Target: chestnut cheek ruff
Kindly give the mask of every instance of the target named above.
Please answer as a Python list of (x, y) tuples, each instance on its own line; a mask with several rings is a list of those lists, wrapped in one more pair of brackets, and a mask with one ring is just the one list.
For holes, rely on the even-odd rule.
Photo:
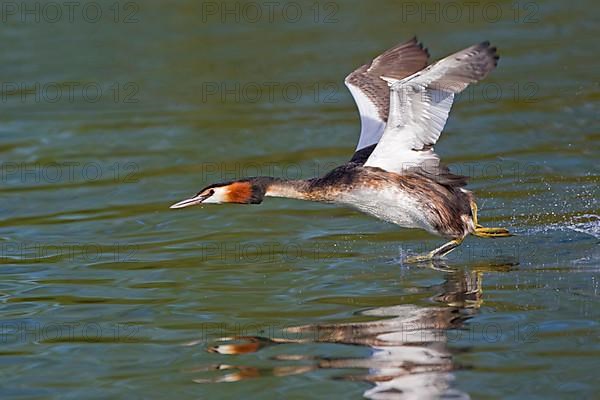
[(252, 203), (253, 195), (253, 190), (252, 185), (248, 182), (236, 182), (228, 186), (228, 193), (227, 202), (233, 203), (246, 204)]

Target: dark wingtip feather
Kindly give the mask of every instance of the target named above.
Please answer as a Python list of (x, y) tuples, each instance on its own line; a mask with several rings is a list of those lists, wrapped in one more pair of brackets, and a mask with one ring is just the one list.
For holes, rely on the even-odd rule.
[(488, 54), (493, 58), (494, 62), (494, 66), (498, 66), (498, 61), (500, 57), (497, 53), (497, 49), (495, 46), (491, 46), (491, 42), (487, 40), (480, 43), (479, 46), (486, 49)]
[(430, 54), (428, 48), (425, 48), (422, 43), (419, 43), (420, 49), (424, 51), (427, 56), (428, 59), (430, 56)]
[(428, 59), (430, 56), (430, 54), (428, 48), (424, 47), (423, 43), (418, 41), (418, 39), (416, 35), (415, 34), (411, 40), (418, 45), (421, 50), (423, 50), (427, 57)]
[(494, 65), (496, 66), (498, 65), (498, 61), (500, 57), (497, 53), (497, 49), (494, 45), (494, 47), (490, 47), (488, 50), (490, 55), (493, 56), (494, 61)]

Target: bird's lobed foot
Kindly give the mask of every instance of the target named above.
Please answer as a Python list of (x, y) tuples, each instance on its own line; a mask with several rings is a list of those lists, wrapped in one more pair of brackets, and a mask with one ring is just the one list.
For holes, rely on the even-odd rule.
[(501, 228), (491, 228), (478, 226), (475, 230), (474, 235), (479, 237), (492, 238), (508, 237), (513, 236), (507, 229)]
[(435, 259), (433, 255), (428, 253), (424, 255), (410, 256), (405, 259), (404, 262), (408, 264), (413, 264), (418, 263), (429, 262)]

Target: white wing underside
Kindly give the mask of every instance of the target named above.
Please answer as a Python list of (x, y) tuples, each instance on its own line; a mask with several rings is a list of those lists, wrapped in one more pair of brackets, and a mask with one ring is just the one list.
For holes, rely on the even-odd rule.
[(357, 150), (367, 147), (374, 144), (378, 143), (382, 136), (386, 125), (385, 121), (381, 120), (379, 115), (379, 111), (374, 103), (357, 87), (346, 81), (346, 85), (351, 93), (357, 105), (360, 114), (361, 124), (361, 131), (357, 148)]
[(400, 173), (408, 169), (426, 165), (430, 168), (437, 168), (439, 159), (431, 147), (437, 142), (446, 123), (455, 94), (440, 90), (431, 89), (417, 82), (408, 84), (402, 81), (397, 81), (391, 85), (390, 102), (390, 112), (385, 130), (378, 144), (365, 164), (367, 166), (378, 167), (388, 171)]
[(433, 150), (433, 145), (437, 142), (446, 123), (454, 98), (454, 94), (459, 93), (471, 83), (481, 80), (496, 66), (497, 58), (496, 51), (487, 41), (461, 51), (445, 58), (414, 74), (403, 79), (397, 79), (382, 77), (390, 86), (390, 108), (387, 124), (377, 145), (364, 166), (378, 167), (391, 172), (401, 173), (406, 170), (417, 167), (426, 169), (437, 168), (440, 160)]
[(383, 75), (399, 79), (405, 78), (426, 67), (429, 54), (418, 41), (416, 37), (399, 44), (387, 50), (375, 58), (369, 63), (363, 65), (351, 73), (346, 77), (345, 82), (357, 105), (360, 114), (361, 124), (361, 133), (356, 151), (378, 143), (384, 131), (389, 111), (389, 86), (379, 77)]

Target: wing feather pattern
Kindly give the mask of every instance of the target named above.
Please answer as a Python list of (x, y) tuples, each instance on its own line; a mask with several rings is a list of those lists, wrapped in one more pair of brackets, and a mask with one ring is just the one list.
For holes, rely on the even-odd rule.
[(495, 48), (490, 46), (489, 42), (483, 42), (449, 56), (406, 78), (383, 77), (390, 86), (390, 108), (387, 124), (380, 140), (366, 161), (365, 166), (378, 167), (388, 171), (401, 173), (409, 169), (418, 168), (434, 174), (438, 171), (448, 172), (446, 168), (440, 167), (439, 157), (433, 152), (433, 145), (437, 142), (446, 123), (455, 95), (465, 89), (468, 85), (484, 78), (497, 64), (498, 57)]
[(380, 76), (385, 76), (397, 79), (403, 79), (426, 67), (429, 54), (418, 41), (415, 37), (408, 41), (400, 44), (388, 50), (374, 59), (371, 63), (365, 64), (346, 77), (345, 82), (355, 101), (359, 110), (361, 121), (361, 132), (356, 151), (362, 150), (377, 143), (381, 137), (385, 128), (389, 112), (390, 90), (387, 84)]

